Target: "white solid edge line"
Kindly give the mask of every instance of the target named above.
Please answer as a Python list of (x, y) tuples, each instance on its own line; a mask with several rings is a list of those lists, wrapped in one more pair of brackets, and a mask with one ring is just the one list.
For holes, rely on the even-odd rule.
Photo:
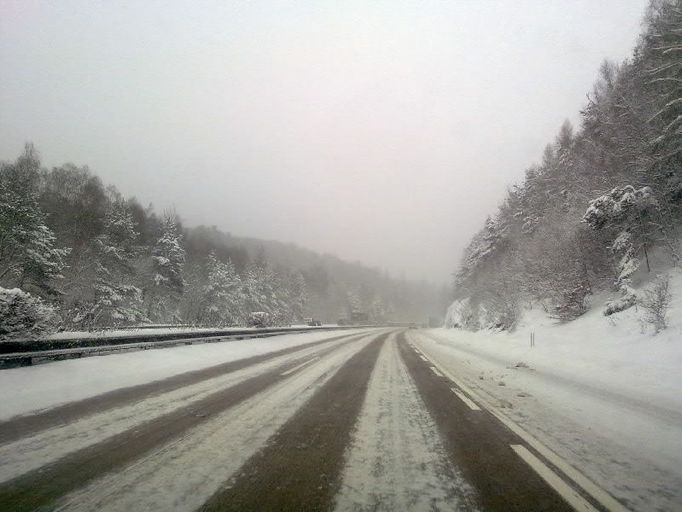
[(522, 428), (505, 415), (496, 410), (488, 401), (473, 391), (465, 384), (456, 378), (433, 359), (425, 354), (429, 361), (461, 389), (476, 400), (482, 406), (544, 457), (610, 512), (631, 512), (608, 493), (591, 480), (565, 461), (561, 457)]
[(510, 445), (513, 450), (522, 459), (549, 485), (570, 505), (577, 511), (582, 512), (597, 512), (597, 510), (554, 472), (548, 467), (525, 447), (521, 445)]
[(479, 411), (481, 410), (479, 406), (465, 395), (457, 390), (453, 388), (451, 388), (451, 389), (456, 396), (461, 400), (471, 409), (475, 411)]
[(438, 376), (439, 377), (445, 377), (436, 367), (432, 366), (430, 367), (434, 374)]
[(281, 373), (280, 375), (282, 376), (286, 376), (292, 373), (293, 373), (316, 360), (320, 358), (320, 356), (316, 356), (286, 371)]

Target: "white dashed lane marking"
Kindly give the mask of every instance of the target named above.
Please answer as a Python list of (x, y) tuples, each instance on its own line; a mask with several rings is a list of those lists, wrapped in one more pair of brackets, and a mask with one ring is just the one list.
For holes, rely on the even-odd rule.
[(479, 406), (469, 398), (458, 390), (454, 388), (450, 388), (456, 396), (461, 400), (471, 409), (475, 411), (479, 411), (481, 410)]
[(439, 377), (444, 377), (444, 375), (436, 368), (432, 366), (433, 367), (430, 367), (434, 374), (438, 376)]

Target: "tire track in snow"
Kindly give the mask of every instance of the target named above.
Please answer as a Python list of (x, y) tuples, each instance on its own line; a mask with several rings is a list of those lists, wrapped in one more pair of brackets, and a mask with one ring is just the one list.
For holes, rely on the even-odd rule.
[(51, 408), (34, 414), (27, 414), (6, 420), (0, 421), (0, 444), (4, 444), (37, 432), (62, 425), (67, 425), (81, 418), (114, 408), (130, 404), (152, 396), (172, 391), (262, 362), (274, 357), (290, 354), (319, 344), (346, 338), (350, 339), (359, 335), (340, 335), (260, 355), (254, 356), (172, 376), (167, 378), (143, 384), (123, 388)]
[(395, 335), (384, 344), (371, 378), (362, 411), (355, 428), (352, 442), (347, 452), (342, 485), (336, 501), (336, 512), (391, 511), (399, 510), (421, 512), (476, 510), (474, 491), (457, 469), (452, 467), (443, 447), (436, 425), (429, 414), (398, 352)]
[(228, 372), (220, 376), (204, 380), (166, 393), (156, 394), (128, 405), (87, 416), (70, 424), (46, 430), (0, 447), (0, 484), (27, 472), (56, 461), (69, 454), (98, 443), (139, 425), (206, 398), (215, 393), (235, 385), (242, 381), (267, 372), (293, 361), (298, 362), (315, 354), (323, 353), (339, 344), (347, 343), (348, 339), (342, 338), (312, 345), (294, 352), (268, 358), (264, 362), (253, 364), (242, 369)]
[(105, 510), (109, 512), (128, 512), (132, 510), (149, 510), (189, 512), (197, 509), (217, 491), (249, 458), (266, 444), (269, 438), (311, 398), (352, 357), (365, 347), (373, 337), (366, 337), (342, 345), (258, 394), (198, 426), (184, 436), (157, 448), (117, 471), (104, 475), (63, 497), (57, 504), (57, 510), (80, 511)]
[(340, 484), (340, 475), (343, 468), (343, 454), (350, 440), (351, 431), (362, 406), (368, 383), (379, 352), (387, 337), (387, 333), (375, 337), (373, 341), (356, 354), (287, 422), (281, 427), (266, 447), (251, 458), (234, 478), (202, 507), (201, 511), (265, 511), (292, 512), (329, 510), (333, 505), (333, 501)]
[(256, 376), (164, 415), (145, 422), (135, 428), (113, 436), (101, 443), (84, 448), (70, 454), (53, 464), (40, 468), (0, 485), (0, 510), (10, 510), (14, 511), (33, 510), (50, 505), (61, 496), (80, 487), (104, 474), (115, 471), (144, 456), (157, 447), (171, 443), (206, 421), (260, 393), (285, 379), (280, 372), (296, 365), (296, 360), (274, 370)]

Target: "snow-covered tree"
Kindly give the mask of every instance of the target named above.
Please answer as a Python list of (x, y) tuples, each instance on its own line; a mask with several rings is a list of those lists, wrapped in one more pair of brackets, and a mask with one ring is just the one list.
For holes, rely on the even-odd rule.
[(648, 271), (650, 270), (648, 247), (654, 243), (655, 239), (656, 224), (650, 220), (658, 205), (651, 189), (647, 187), (636, 189), (632, 186), (616, 187), (610, 192), (592, 200), (582, 220), (593, 229), (600, 230), (610, 227), (616, 234), (610, 248), (617, 260), (616, 267), (617, 275), (615, 285), (621, 292), (620, 298), (607, 304), (604, 313), (608, 315), (633, 306), (636, 302), (636, 295), (631, 286), (631, 278), (641, 265), (641, 252), (645, 259)]
[(11, 338), (21, 338), (32, 337), (43, 333), (53, 328), (58, 319), (54, 307), (45, 303), (38, 298), (17, 288), (9, 289), (0, 287), (0, 341)]
[(304, 276), (299, 272), (287, 272), (281, 281), (284, 287), (284, 297), (286, 313), (286, 323), (290, 323), (301, 322), (305, 315), (305, 311), (308, 300), (308, 296), (306, 282)]
[(583, 217), (583, 221), (593, 229), (598, 230), (608, 226), (618, 229), (618, 233), (611, 247), (618, 260), (618, 276), (616, 280), (617, 286), (629, 283), (630, 277), (640, 266), (639, 253), (643, 254), (649, 271), (648, 247), (652, 244), (655, 225), (651, 223), (651, 217), (658, 204), (651, 189), (647, 187), (636, 189), (630, 185), (622, 187), (617, 187), (605, 194), (591, 201), (589, 206)]
[(0, 166), (0, 284), (35, 291), (42, 295), (51, 295), (54, 291), (54, 280), (61, 277), (65, 256), (70, 252), (66, 249), (56, 248), (55, 236), (45, 223), (45, 217), (38, 205), (37, 198), (40, 163), (36, 152), (31, 144), (27, 144), (24, 153), (14, 164)]
[(459, 270), (455, 277), (455, 288), (464, 290), (467, 286), (471, 286), (476, 279), (477, 274), (491, 261), (505, 249), (507, 240), (506, 231), (506, 227), (502, 221), (498, 218), (494, 219), (489, 216), (485, 222), (484, 228), (474, 235), (472, 240), (465, 250)]
[(362, 312), (362, 304), (361, 300), (359, 296), (355, 291), (349, 290), (346, 295), (347, 299), (346, 298), (348, 318), (351, 318), (355, 315)]
[(292, 319), (286, 299), (286, 290), (282, 280), (261, 255), (256, 262), (248, 267), (245, 274), (244, 287), (248, 312), (264, 312), (268, 314), (269, 321), (276, 325), (284, 325), (290, 323)]
[(369, 317), (372, 322), (377, 323), (381, 323), (385, 321), (387, 316), (387, 308), (383, 299), (379, 296), (375, 295), (370, 305), (369, 310)]
[(220, 326), (244, 324), (245, 319), (244, 298), (241, 279), (231, 261), (221, 262), (212, 251), (208, 256), (206, 266), (206, 284), (202, 287), (200, 299), (201, 303), (199, 318), (199, 322), (205, 325)]
[(150, 319), (157, 321), (177, 320), (177, 303), (183, 292), (185, 284), (183, 274), (186, 257), (185, 250), (182, 244), (182, 235), (179, 230), (177, 218), (174, 214), (165, 214), (163, 221), (163, 232), (152, 249), (151, 264), (151, 276), (150, 283), (145, 292), (145, 300), (147, 304), (147, 314)]
[(650, 141), (660, 166), (678, 166), (682, 161), (682, 29), (682, 6), (678, 0), (653, 1), (647, 13), (648, 27), (644, 34), (641, 52), (647, 59), (647, 68), (645, 72), (645, 81), (653, 92), (653, 97), (656, 101), (657, 109), (649, 122), (660, 126), (660, 131), (656, 137)]
[(152, 257), (155, 272), (153, 280), (157, 286), (165, 286), (180, 291), (184, 285), (183, 275), (183, 268), (185, 261), (185, 251), (182, 245), (182, 236), (178, 229), (177, 221), (174, 215), (168, 215), (164, 218), (163, 225), (163, 234), (152, 251)]
[(135, 242), (138, 236), (131, 213), (125, 201), (116, 198), (106, 215), (104, 234), (94, 240), (92, 253), (95, 269), (95, 279), (92, 299), (75, 306), (73, 322), (86, 327), (103, 326), (132, 325), (149, 320), (144, 313), (141, 289), (134, 284), (134, 269), (131, 262), (135, 254)]

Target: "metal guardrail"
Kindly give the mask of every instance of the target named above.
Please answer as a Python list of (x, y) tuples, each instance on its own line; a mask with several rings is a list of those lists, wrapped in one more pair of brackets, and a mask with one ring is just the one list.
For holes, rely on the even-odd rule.
[(174, 346), (262, 338), (286, 334), (378, 327), (379, 326), (336, 326), (250, 329), (218, 329), (209, 331), (127, 335), (111, 337), (90, 337), (73, 339), (16, 341), (0, 343), (0, 370), (43, 363), (51, 361), (100, 355), (137, 350), (144, 350)]

